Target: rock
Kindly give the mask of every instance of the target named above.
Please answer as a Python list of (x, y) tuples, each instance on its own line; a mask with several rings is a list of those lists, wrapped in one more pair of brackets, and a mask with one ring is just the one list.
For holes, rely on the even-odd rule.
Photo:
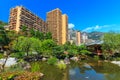
[(85, 62), (83, 66), (87, 68), (91, 68), (92, 67), (88, 64), (86, 63)]
[(46, 58), (42, 58), (42, 61), (46, 61), (48, 59)]
[(28, 63), (26, 64), (25, 64), (23, 69), (25, 70), (29, 70), (31, 67), (32, 66)]
[[(14, 58), (9, 57), (7, 60), (6, 65), (5, 63), (5, 67), (9, 67), (13, 65), (17, 64), (17, 60)], [(3, 65), (5, 61), (5, 59), (0, 59), (0, 64)]]
[(70, 58), (71, 60), (78, 61), (79, 60), (78, 57), (74, 57)]
[(65, 64), (70, 64), (70, 60), (67, 58), (65, 58), (64, 61)]
[(41, 77), (45, 75), (42, 73), (40, 73)]
[(120, 61), (113, 61), (110, 63), (117, 64), (119, 67), (120, 65)]

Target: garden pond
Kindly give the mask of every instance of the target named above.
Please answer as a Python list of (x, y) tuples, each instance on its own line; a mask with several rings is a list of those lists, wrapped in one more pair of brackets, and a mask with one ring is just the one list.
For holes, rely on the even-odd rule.
[(41, 80), (120, 80), (120, 66), (113, 64), (109, 62), (97, 61), (81, 61), (83, 62), (79, 61), (81, 62), (70, 62), (72, 63), (66, 66), (68, 67), (64, 70), (61, 70), (57, 68), (58, 67), (51, 65), (46, 64), (48, 63), (41, 62), (39, 63), (40, 65), (40, 73), (41, 71), (44, 75), (43, 79)]

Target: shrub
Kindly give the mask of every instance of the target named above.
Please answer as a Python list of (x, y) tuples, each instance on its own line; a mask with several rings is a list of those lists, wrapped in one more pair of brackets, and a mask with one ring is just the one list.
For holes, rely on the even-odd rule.
[(57, 58), (55, 57), (51, 58), (49, 58), (47, 62), (47, 63), (51, 65), (55, 65), (57, 62)]
[(40, 70), (40, 66), (38, 62), (35, 62), (31, 64), (31, 71), (34, 72), (39, 72)]
[(65, 69), (67, 67), (65, 63), (62, 61), (60, 61), (57, 65), (58, 68), (61, 69)]

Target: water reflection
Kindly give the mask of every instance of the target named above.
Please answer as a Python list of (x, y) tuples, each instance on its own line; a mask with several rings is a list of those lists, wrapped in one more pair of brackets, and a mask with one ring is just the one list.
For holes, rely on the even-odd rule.
[[(55, 66), (53, 65), (49, 65), (45, 62), (38, 62), (38, 63), (40, 67), (40, 72), (44, 74), (44, 78), (43, 76), (42, 80), (62, 80), (64, 76), (64, 74), (63, 74), (65, 71), (59, 69)], [(67, 79), (66, 78), (66, 80), (67, 80)]]
[(88, 61), (90, 62), (86, 61), (88, 62), (84, 61), (86, 62), (71, 62), (71, 64), (67, 66), (67, 69), (63, 70), (58, 69), (57, 67), (52, 65), (48, 65), (47, 63), (43, 62), (38, 62), (40, 65), (40, 73), (41, 71), (44, 75), (44, 76), (42, 80), (120, 80), (120, 67), (114, 64), (108, 62), (104, 62)]
[(88, 62), (84, 64), (85, 63), (81, 64), (78, 64), (73, 67), (70, 67), (69, 74), (69, 79), (72, 80), (120, 80), (120, 67), (116, 65), (112, 64), (108, 62), (95, 62), (91, 61), (93, 62)]

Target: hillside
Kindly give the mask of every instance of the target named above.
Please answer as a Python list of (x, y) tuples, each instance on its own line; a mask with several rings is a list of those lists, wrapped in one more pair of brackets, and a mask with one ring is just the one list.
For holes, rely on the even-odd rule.
[(88, 38), (91, 39), (96, 40), (100, 40), (101, 38), (104, 34), (103, 32), (94, 31), (89, 33), (88, 34)]

